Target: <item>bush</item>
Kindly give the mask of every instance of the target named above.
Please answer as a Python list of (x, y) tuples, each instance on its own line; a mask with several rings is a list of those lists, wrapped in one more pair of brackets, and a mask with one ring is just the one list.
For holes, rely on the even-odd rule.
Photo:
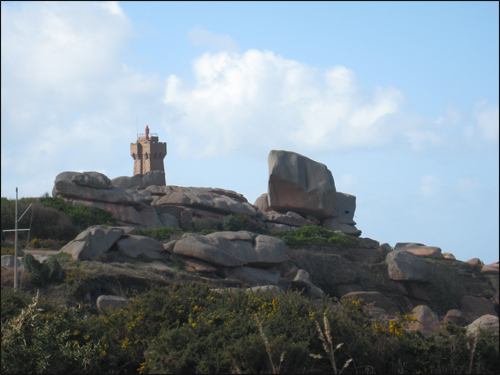
[(114, 225), (115, 223), (111, 213), (107, 211), (94, 207), (93, 208), (83, 205), (78, 205), (74, 206), (68, 203), (65, 203), (63, 199), (57, 198), (45, 197), (40, 200), (41, 204), (44, 206), (53, 208), (68, 215), (71, 219), (73, 224), (81, 231), (93, 225)]
[(82, 308), (71, 310), (66, 309), (55, 314), (43, 314), (43, 309), (39, 309), (38, 293), (32, 303), (16, 317), (2, 325), (1, 360), (1, 373), (21, 373), (82, 373), (93, 372), (98, 368), (101, 357), (100, 353), (102, 349), (99, 341), (79, 340), (79, 323), (82, 312)]
[[(106, 309), (98, 315), (91, 315), (81, 307), (73, 311), (57, 309), (38, 303), (32, 304), (16, 318), (6, 320), (2, 327), (2, 373), (19, 373), (36, 372), (67, 373), (84, 372), (109, 373), (332, 373), (342, 369), (344, 373), (470, 373), (497, 373), (498, 361), (498, 335), (490, 331), (479, 331), (475, 337), (465, 333), (465, 329), (449, 326), (439, 333), (425, 338), (420, 331), (409, 332), (404, 329), (412, 317), (402, 315), (388, 322), (372, 321), (369, 307), (360, 300), (341, 301), (332, 308), (332, 300), (325, 299), (316, 304), (295, 293), (283, 293), (276, 295), (272, 291), (247, 293), (243, 291), (218, 293), (211, 291), (208, 284), (185, 284), (180, 283), (151, 289), (120, 310)], [(10, 306), (25, 306), (26, 300), (15, 301), (6, 294)], [(2, 307), (6, 306), (2, 290)]]
[(41, 286), (53, 281), (62, 280), (63, 276), (63, 272), (61, 266), (57, 260), (53, 257), (49, 258), (46, 262), (40, 262), (31, 254), (26, 254), (23, 258), (23, 264), (30, 277), (31, 281), (37, 286)]
[(55, 248), (60, 247), (62, 246), (64, 242), (59, 240), (48, 239), (44, 239), (34, 238), (34, 239), (30, 241), (30, 246), (34, 248)]
[(26, 254), (23, 258), (23, 264), (30, 277), (32, 281), (35, 285), (40, 286), (45, 284), (49, 281), (49, 277), (50, 271), (47, 265), (36, 260), (32, 254)]
[[(15, 255), (15, 250), (14, 248), (10, 248), (2, 247), (1, 250), (1, 255)], [(19, 256), (23, 256), (24, 254), (24, 252), (19, 248), (18, 247), (17, 255)]]
[(20, 313), (23, 308), (27, 307), (30, 301), (31, 301), (31, 297), (26, 293), (21, 291), (15, 292), (13, 288), (7, 287), (3, 287), (1, 291), (1, 320), (2, 324), (8, 319), (16, 316)]
[(235, 215), (231, 214), (226, 216), (225, 215), (222, 225), (222, 229), (225, 231), (238, 231), (245, 230), (249, 231), (254, 232), (256, 231), (256, 227), (251, 218), (246, 215), (240, 214)]
[(182, 233), (182, 229), (175, 228), (171, 227), (162, 227), (164, 228), (150, 229), (136, 229), (135, 234), (152, 238), (158, 241), (166, 241), (170, 240), (172, 236)]
[(295, 230), (278, 232), (273, 232), (272, 235), (282, 239), (289, 247), (295, 247), (326, 246), (340, 248), (359, 248), (363, 249), (367, 246), (354, 237), (344, 234), (340, 234), (323, 228), (319, 226), (305, 226)]
[[(34, 203), (29, 212), (24, 215), (18, 224), (19, 228), (31, 228), (30, 236), (33, 238), (46, 239), (51, 238), (66, 241), (73, 239), (79, 232), (79, 228), (75, 226), (70, 217), (64, 212), (51, 207), (47, 207), (39, 203)], [(2, 230), (9, 229), (14, 229), (15, 204), (15, 200), (9, 200), (3, 197), (1, 201), (2, 217)], [(35, 201), (23, 199), (18, 202), (18, 217), (28, 208), (30, 203)], [(65, 203), (60, 199), (63, 204), (71, 207), (71, 205)], [(27, 232), (19, 232), (22, 234)]]
[(204, 218), (194, 222), (194, 229), (196, 232), (209, 231), (214, 231), (221, 230), (222, 228), (222, 224), (210, 218)]

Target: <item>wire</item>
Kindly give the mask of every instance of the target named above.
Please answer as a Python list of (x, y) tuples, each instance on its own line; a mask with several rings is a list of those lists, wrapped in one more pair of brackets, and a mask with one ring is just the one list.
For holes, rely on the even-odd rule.
[(33, 207), (31, 218), (30, 221), (29, 231), (28, 232), (28, 236), (26, 248), (27, 249), (29, 245), (30, 234), (33, 217), (34, 209)]

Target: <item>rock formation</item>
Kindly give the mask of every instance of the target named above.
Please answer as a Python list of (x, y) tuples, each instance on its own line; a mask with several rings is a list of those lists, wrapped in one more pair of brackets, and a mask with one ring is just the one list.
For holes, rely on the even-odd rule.
[(269, 179), (268, 192), (269, 206), (272, 210), (281, 211), (293, 211), (305, 215), (311, 215), (321, 219), (326, 218), (333, 214), (335, 207), (335, 196), (336, 190), (333, 177), (329, 169), (323, 164), (314, 161), (297, 153), (282, 151), (272, 150), (269, 155)]
[[(413, 322), (411, 329), (420, 329), (426, 334), (434, 332), (446, 322), (462, 325), (470, 324), (471, 330), (482, 322), (477, 319), (483, 317), (486, 326), (498, 327), (498, 291), (495, 298), (469, 295), (459, 295), (449, 311), (440, 318), (431, 310), (433, 293), (429, 286), (432, 280), (431, 264), (424, 258), (434, 258), (433, 262), (458, 262), (451, 253), (442, 253), (441, 248), (414, 242), (400, 242), (393, 247), (370, 238), (361, 238), (354, 219), (356, 196), (336, 191), (333, 175), (325, 165), (293, 152), (272, 150), (269, 155), (269, 171), (268, 192), (260, 196), (252, 206), (243, 195), (233, 191), (215, 188), (164, 186), (165, 174), (161, 170), (139, 175), (110, 179), (99, 172), (63, 172), (56, 177), (53, 194), (74, 205), (97, 207), (111, 212), (118, 225), (114, 227), (92, 226), (81, 233), (61, 250), (78, 260), (93, 260), (105, 255), (119, 255), (138, 265), (174, 273), (172, 261), (180, 262), (186, 272), (196, 272), (204, 277), (225, 278), (254, 287), (246, 289), (270, 288), (278, 292), (289, 287), (302, 291), (311, 298), (321, 298), (327, 292), (343, 299), (362, 299), (372, 304), (372, 316), (392, 317), (395, 312), (411, 312), (417, 321)], [(319, 225), (327, 229), (355, 236), (365, 245), (366, 249), (347, 249), (344, 254), (325, 254), (315, 260), (334, 259), (339, 268), (334, 274), (329, 267), (321, 278), (311, 270), (322, 265), (309, 266), (314, 263), (291, 264), (284, 242), (274, 237), (247, 231), (231, 232), (218, 232), (206, 235), (185, 233), (182, 238), (163, 243), (134, 234), (134, 229), (169, 227), (191, 229), (199, 220), (210, 219), (221, 224), (227, 215), (243, 215), (257, 228), (270, 231), (293, 230), (304, 226)], [(383, 265), (384, 276), (392, 289), (377, 291), (366, 285), (359, 287), (360, 268), (355, 268), (354, 251), (364, 252), (357, 260), (367, 267)], [(471, 278), (498, 278), (498, 262), (486, 265), (475, 257), (468, 262), (476, 273)], [(99, 302), (99, 309), (109, 305), (123, 306), (125, 300), (103, 297)], [(338, 278), (337, 273), (344, 275), (330, 291), (323, 281)], [(9, 268), (14, 264), (13, 256), (2, 256), (2, 266)]]
[[(254, 204), (259, 210), (266, 213), (273, 211), (283, 214), (292, 212), (300, 214), (315, 225), (321, 224), (324, 228), (331, 230), (338, 230), (354, 236), (359, 236), (362, 232), (355, 227), (356, 223), (353, 219), (356, 206), (356, 197), (346, 193), (337, 192), (331, 171), (324, 165), (297, 153), (280, 150), (272, 150), (269, 155), (269, 172), (268, 193), (260, 196)], [(278, 230), (283, 229), (289, 230), (290, 228), (267, 224), (268, 229)], [(286, 225), (296, 225), (271, 220), (267, 222), (275, 222)]]
[(73, 205), (85, 205), (110, 211), (118, 225), (140, 228), (180, 227), (187, 228), (192, 227), (196, 221), (208, 218), (221, 223), (227, 215), (243, 214), (251, 218), (257, 227), (273, 231), (289, 230), (310, 225), (321, 225), (327, 229), (341, 231), (358, 237), (362, 232), (356, 228), (353, 219), (356, 205), (354, 196), (336, 191), (333, 176), (326, 166), (293, 152), (272, 150), (269, 156), (269, 192), (258, 198), (255, 205), (250, 204), (244, 196), (233, 191), (215, 188), (164, 186), (165, 174), (161, 171), (151, 171), (143, 175), (124, 176), (111, 179), (99, 172), (62, 172), (56, 178), (53, 190), (53, 196), (62, 198)]

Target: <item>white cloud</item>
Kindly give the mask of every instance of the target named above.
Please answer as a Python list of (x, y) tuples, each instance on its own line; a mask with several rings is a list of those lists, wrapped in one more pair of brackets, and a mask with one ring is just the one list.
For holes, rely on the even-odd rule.
[(302, 150), (304, 152), (341, 149), (352, 147), (370, 147), (386, 144), (390, 141), (391, 133), (385, 126), (385, 119), (392, 114), (396, 113), (403, 98), (400, 92), (393, 88), (376, 88), (372, 90), (363, 89), (357, 82), (354, 72), (342, 66), (334, 67), (322, 72), (293, 60), (288, 60), (269, 51), (250, 50), (242, 54), (223, 52), (215, 54), (206, 53), (193, 62), (195, 82), (190, 88), (179, 78), (173, 75), (167, 79), (165, 102), (171, 111), (175, 111), (175, 122), (168, 130), (183, 154), (207, 157), (233, 154), (237, 150), (247, 152), (257, 149), (267, 152), (271, 148)]
[[(21, 3), (19, 7), (6, 6), (2, 2), (2, 47), (2, 190), (11, 190), (21, 173), (34, 181), (45, 181), (66, 170), (107, 170), (120, 169), (120, 163), (116, 163), (118, 152), (128, 153), (127, 146), (134, 139), (136, 131), (136, 115), (147, 114), (159, 122), (163, 114), (157, 100), (162, 96), (163, 86), (158, 77), (145, 75), (121, 63), (119, 53), (132, 34), (132, 26), (117, 3), (70, 2), (50, 3)], [(117, 151), (113, 145), (120, 141), (124, 150)], [(36, 189), (36, 184), (26, 183), (25, 189)], [(32, 191), (29, 195), (40, 194), (44, 191)]]
[(228, 35), (216, 34), (206, 29), (201, 26), (197, 26), (188, 32), (188, 39), (192, 44), (206, 48), (212, 49), (218, 51), (239, 52), (239, 47), (235, 40)]
[(463, 121), (465, 117), (463, 113), (459, 109), (452, 105), (447, 105), (446, 109), (444, 114), (437, 117), (434, 121), (436, 125), (441, 126), (454, 126), (458, 125)]
[(123, 13), (123, 9), (119, 6), (118, 1), (105, 1), (107, 2), (98, 3), (99, 5), (110, 12), (111, 14), (125, 18), (126, 17), (124, 11)]
[(473, 117), (477, 122), (477, 127), (482, 136), (483, 136), (484, 140), (498, 142), (499, 138), (499, 105), (489, 105), (486, 100), (478, 100), (474, 105), (474, 113)]
[(440, 179), (433, 175), (424, 175), (421, 180), (418, 192), (426, 198), (430, 198), (435, 197), (440, 194), (442, 184)]
[(420, 129), (412, 130), (406, 132), (406, 136), (409, 143), (411, 144), (413, 151), (421, 152), (422, 151), (426, 151), (430, 148), (438, 146), (444, 144), (440, 136), (436, 131), (428, 130), (422, 128)]

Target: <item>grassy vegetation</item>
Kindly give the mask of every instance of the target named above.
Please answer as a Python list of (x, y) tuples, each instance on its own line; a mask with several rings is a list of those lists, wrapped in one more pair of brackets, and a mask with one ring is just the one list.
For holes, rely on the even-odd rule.
[[(2, 322), (1, 373), (327, 373), (497, 373), (499, 352), (498, 336), (489, 331), (481, 331), (475, 336), (467, 336), (463, 328), (448, 325), (439, 333), (425, 338), (419, 331), (407, 331), (410, 316), (403, 315), (389, 321), (375, 321), (362, 301), (339, 302), (333, 298), (311, 301), (291, 289), (277, 296), (272, 292), (244, 293), (246, 285), (238, 281), (184, 271), (184, 262), (177, 258), (167, 264), (172, 269), (162, 270), (138, 266), (135, 261), (152, 262), (147, 256), (135, 260), (124, 257), (117, 252), (108, 252), (92, 261), (74, 261), (69, 254), (60, 253), (53, 257), (62, 267), (63, 279), (47, 277), (47, 267), (40, 266), (31, 258), (31, 273), (20, 270), (21, 293), (12, 293), (13, 270), (2, 269)], [(401, 296), (401, 284), (389, 279), (385, 255), (381, 250), (367, 248), (354, 237), (341, 235), (314, 225), (293, 231), (265, 233), (283, 239), (287, 246), (287, 261), (282, 268), (282, 275), (294, 266), (308, 271), (314, 284), (322, 288), (327, 295), (340, 297), (340, 286), (354, 283), (364, 290), (378, 290), (388, 297)], [(425, 259), (430, 281), (419, 286), (431, 299), (430, 307), (440, 315), (457, 306), (463, 294), (492, 296), (498, 292), (498, 277), (481, 275), (480, 267), (456, 261)], [(208, 219), (198, 220), (190, 230), (170, 228), (136, 230), (135, 234), (148, 236), (162, 242), (180, 239), (187, 231), (206, 234), (221, 230), (246, 230), (257, 232), (254, 221), (244, 215), (230, 215), (221, 223)], [(77, 227), (61, 201), (51, 199), (41, 211), (57, 230), (49, 235), (32, 237), (32, 244), (40, 249), (57, 248), (66, 240), (60, 233), (66, 227), (65, 236)], [(95, 300), (100, 295), (118, 295), (135, 300), (121, 310), (97, 311)], [(78, 209), (76, 213), (80, 224), (110, 224), (103, 215)], [(240, 288), (238, 292), (214, 293), (211, 288)], [(3, 243), (2, 255), (14, 252)], [(2, 198), (2, 218), (6, 212)]]
[[(45, 247), (57, 248), (62, 242), (66, 243), (78, 235), (78, 233), (92, 225), (112, 225), (115, 223), (110, 212), (97, 208), (93, 208), (82, 205), (76, 206), (66, 203), (60, 198), (43, 197), (38, 202), (33, 199), (20, 199), (18, 203), (18, 216), (24, 213), (31, 203), (34, 203), (29, 212), (25, 214), (19, 222), (18, 228), (30, 228), (30, 238), (35, 240), (34, 247)], [(1, 200), (1, 230), (14, 229), (15, 201), (2, 197)], [(27, 240), (27, 232), (19, 232), (19, 246), (24, 247)], [(14, 233), (5, 233), (8, 243), (13, 243)], [(47, 241), (60, 242), (57, 244), (43, 244), (43, 241)]]
[[(371, 320), (367, 307), (360, 301), (348, 301), (337, 304), (326, 298), (319, 304), (310, 302), (299, 294), (290, 292), (276, 295), (272, 292), (233, 292), (213, 293), (209, 283), (181, 283), (153, 288), (135, 297), (134, 301), (119, 311), (111, 309), (99, 313), (88, 304), (74, 310), (62, 308), (42, 296), (34, 299), (33, 305), (27, 306), (32, 295), (27, 293), (14, 294), (7, 288), (2, 288), (2, 373), (89, 373), (294, 373), (330, 373), (341, 370), (346, 363), (343, 373), (470, 373), (497, 373), (498, 359), (498, 336), (483, 330), (475, 337), (466, 335), (464, 329), (448, 325), (440, 334), (425, 337), (417, 331), (410, 332), (405, 329), (411, 318), (405, 315), (386, 323)], [(4, 317), (4, 311), (16, 317)]]
[(319, 226), (306, 226), (295, 230), (279, 232), (275, 231), (270, 234), (283, 240), (289, 246), (294, 248), (301, 247), (307, 247), (316, 246), (338, 248), (356, 248), (363, 249), (367, 246), (354, 237), (344, 234), (340, 234), (323, 228)]

